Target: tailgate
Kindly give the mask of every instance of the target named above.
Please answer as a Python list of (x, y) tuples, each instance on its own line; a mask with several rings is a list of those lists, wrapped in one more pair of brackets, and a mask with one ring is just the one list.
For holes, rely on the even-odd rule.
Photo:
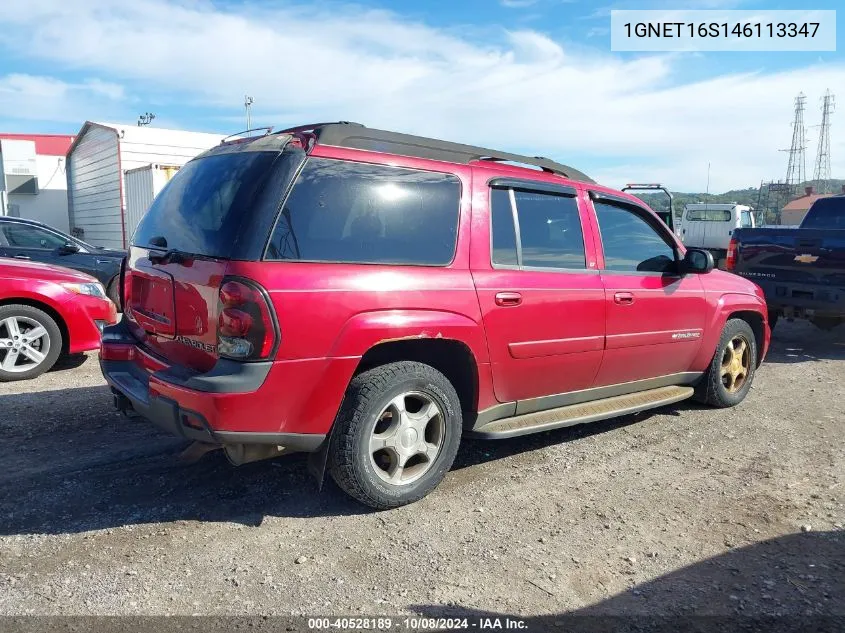
[(128, 301), (126, 316), (131, 329), (150, 351), (170, 364), (183, 366), (202, 372), (210, 370), (217, 361), (217, 341), (218, 291), (227, 266), (226, 260), (194, 257), (175, 263), (156, 264), (150, 261), (148, 249), (131, 247), (127, 269)]

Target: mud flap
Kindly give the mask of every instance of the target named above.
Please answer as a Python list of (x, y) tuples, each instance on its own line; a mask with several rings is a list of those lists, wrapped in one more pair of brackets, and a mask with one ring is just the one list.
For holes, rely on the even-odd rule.
[(318, 487), (318, 492), (322, 490), (324, 481), (329, 449), (331, 444), (334, 428), (333, 424), (324, 442), (318, 450), (309, 454), (307, 465), (307, 471), (316, 478)]

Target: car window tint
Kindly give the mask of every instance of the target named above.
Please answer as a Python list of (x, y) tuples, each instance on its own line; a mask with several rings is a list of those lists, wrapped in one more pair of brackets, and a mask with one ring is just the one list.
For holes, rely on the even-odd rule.
[(674, 270), (675, 264), (674, 250), (663, 237), (643, 216), (631, 209), (616, 205), (599, 202), (594, 203), (599, 224), (605, 260), (605, 269), (612, 271), (635, 272), (669, 272)]
[(133, 245), (147, 247), (154, 238), (164, 237), (168, 248), (211, 257), (229, 257), (247, 215), (255, 211), (255, 201), (276, 158), (276, 153), (244, 151), (212, 155), (192, 160), (179, 170), (155, 198), (150, 208), (140, 221), (132, 240)]
[(62, 237), (53, 233), (40, 228), (23, 224), (11, 223), (5, 223), (0, 226), (0, 230), (11, 248), (12, 247), (46, 249), (51, 250), (62, 246), (67, 242)]
[(491, 188), (491, 195), (492, 253), (492, 263), (500, 265), (509, 265), (514, 266), (518, 264), (515, 230), (509, 190), (501, 188)]
[(575, 197), (530, 191), (514, 190), (516, 204), (523, 266), (534, 267), (578, 269), (586, 268), (586, 258), (582, 230), (577, 203)]
[(288, 260), (429, 265), (446, 265), (453, 259), (456, 244), (461, 187), (459, 178), (450, 174), (321, 158), (309, 158), (284, 205), (267, 249), (266, 258), (274, 260)]

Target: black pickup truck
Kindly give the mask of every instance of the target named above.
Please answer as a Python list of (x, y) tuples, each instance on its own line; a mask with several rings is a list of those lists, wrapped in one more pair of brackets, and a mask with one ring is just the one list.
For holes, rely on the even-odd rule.
[(729, 247), (727, 262), (728, 270), (754, 281), (764, 290), (770, 313), (769, 321), (772, 328), (780, 315), (789, 318), (806, 318), (822, 329), (830, 329), (845, 322), (845, 194), (818, 199), (810, 208), (801, 224), (796, 228), (742, 228), (735, 231)]

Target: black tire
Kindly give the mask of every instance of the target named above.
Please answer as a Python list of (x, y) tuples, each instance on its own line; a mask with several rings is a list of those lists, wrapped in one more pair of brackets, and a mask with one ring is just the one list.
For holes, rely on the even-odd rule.
[(110, 280), (107, 286), (106, 293), (108, 297), (115, 305), (120, 312), (121, 306), (119, 294), (119, 275)]
[[(713, 407), (724, 408), (736, 406), (745, 398), (752, 385), (757, 363), (757, 353), (756, 340), (751, 326), (744, 320), (736, 318), (728, 320), (723, 330), (717, 349), (705, 374), (696, 390), (696, 399)], [(741, 385), (732, 390), (726, 385), (723, 376), (722, 363), (728, 351), (728, 346), (739, 337), (746, 343), (748, 351), (747, 364), (747, 371)]]
[[(408, 361), (386, 364), (361, 373), (353, 378), (347, 390), (333, 430), (328, 455), (328, 466), (330, 474), (339, 487), (356, 500), (375, 509), (390, 509), (415, 502), (427, 495), (441, 482), (453, 463), (459, 446), (462, 428), (462, 419), (460, 401), (452, 384), (439, 372), (429, 365)], [(444, 431), (439, 451), (422, 476), (410, 483), (401, 485), (385, 482), (376, 471), (370, 451), (369, 441), (381, 414), (393, 399), (410, 392), (423, 394), (439, 407)]]
[[(29, 370), (13, 372), (5, 370), (0, 366), (0, 382), (8, 382), (24, 380), (35, 378), (52, 368), (61, 354), (63, 343), (61, 331), (54, 319), (49, 315), (40, 309), (26, 305), (14, 304), (10, 305), (0, 306), (0, 323), (11, 317), (21, 317), (35, 322), (46, 330), (49, 342), (49, 348), (43, 361)], [(0, 365), (7, 357), (9, 351), (3, 348), (0, 352)], [(5, 330), (5, 326), (0, 325), (0, 339), (5, 340), (8, 334)]]

